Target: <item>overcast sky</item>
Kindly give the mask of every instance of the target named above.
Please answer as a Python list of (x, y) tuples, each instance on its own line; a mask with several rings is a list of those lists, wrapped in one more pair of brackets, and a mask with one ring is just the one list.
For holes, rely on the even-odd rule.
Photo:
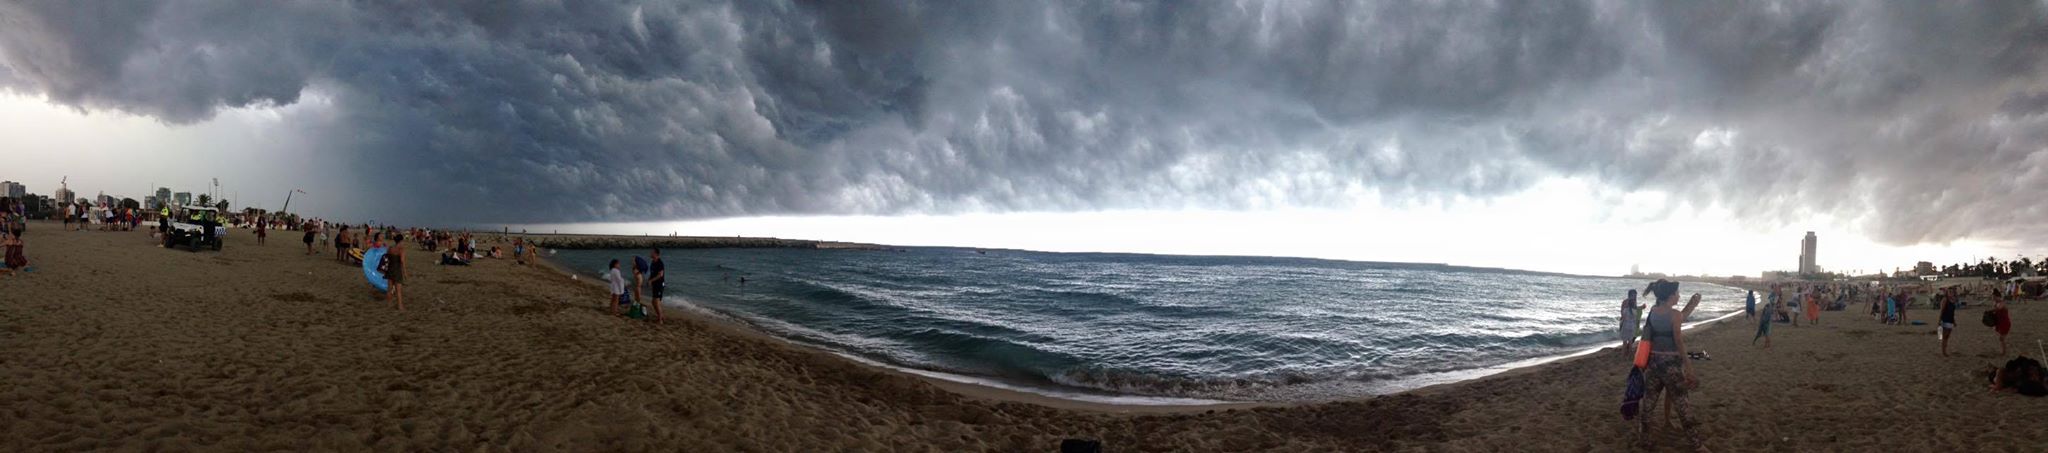
[(563, 224), (574, 230), (778, 235), (900, 243), (1179, 253), (1265, 254), (1469, 264), (1613, 274), (1639, 263), (1647, 270), (1727, 273), (1790, 268), (1805, 230), (1823, 234), (1821, 265), (1852, 270), (2048, 251), (2041, 198), (2048, 185), (2048, 2), (947, 2), (395, 1), (117, 1), (0, 2), (0, 175), (45, 194), (66, 174), (76, 189), (141, 196), (152, 183), (200, 192), (214, 176), (244, 204), (275, 208), (292, 187), (310, 192), (292, 210), (347, 219), (436, 224)]

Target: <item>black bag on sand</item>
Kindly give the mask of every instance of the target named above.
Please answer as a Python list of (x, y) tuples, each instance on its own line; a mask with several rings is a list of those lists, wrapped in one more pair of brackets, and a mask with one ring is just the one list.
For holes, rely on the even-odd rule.
[(1096, 440), (1076, 439), (1064, 439), (1060, 445), (1060, 452), (1065, 453), (1099, 453), (1102, 451), (1101, 442)]
[(1986, 311), (1982, 317), (1982, 323), (1987, 327), (1994, 327), (1997, 323), (1997, 317), (1994, 311)]

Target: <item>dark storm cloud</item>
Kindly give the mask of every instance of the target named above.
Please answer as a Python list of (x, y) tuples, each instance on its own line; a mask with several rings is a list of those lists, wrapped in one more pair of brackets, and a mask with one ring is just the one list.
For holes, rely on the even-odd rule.
[(1883, 241), (1907, 243), (1974, 237), (2048, 240), (2032, 195), (2048, 189), (2048, 79), (2048, 13), (2039, 2), (774, 2), (590, 2), (31, 2), (0, 5), (0, 83), (86, 109), (120, 109), (179, 123), (203, 120), (225, 107), (294, 104), (310, 92), (331, 100), (337, 119), (303, 126), (354, 164), (339, 171), (373, 199), (432, 193), (400, 218), (502, 222), (666, 219), (775, 214), (911, 213), (1138, 208), (1252, 208), (1343, 205), (1372, 194), (1396, 204), (1515, 192), (1552, 176), (1582, 177), (1614, 190), (1668, 190), (1692, 208), (1725, 207), (1752, 221), (1780, 222), (1815, 212), (1858, 220)]

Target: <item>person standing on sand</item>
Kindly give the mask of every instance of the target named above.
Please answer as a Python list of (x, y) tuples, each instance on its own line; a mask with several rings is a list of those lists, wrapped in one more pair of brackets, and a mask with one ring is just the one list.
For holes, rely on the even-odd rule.
[(316, 232), (316, 228), (313, 222), (307, 222), (301, 225), (303, 232), (302, 240), (306, 249), (305, 255), (312, 255), (316, 253), (314, 247)]
[(626, 291), (626, 283), (618, 267), (619, 262), (616, 258), (609, 261), (608, 269), (603, 276), (606, 280), (610, 295), (605, 304), (609, 306), (610, 313), (614, 316), (618, 315), (618, 310), (620, 306), (628, 304), (629, 300)]
[(1771, 349), (1770, 327), (1773, 321), (1771, 313), (1775, 313), (1775, 301), (1765, 303), (1763, 316), (1759, 316), (1758, 323), (1757, 332), (1752, 341), (1753, 346), (1758, 338), (1764, 340), (1764, 349), (1768, 350)]
[(1756, 315), (1756, 306), (1757, 298), (1754, 289), (1747, 292), (1745, 300), (1745, 319), (1754, 319)]
[(1950, 287), (1944, 295), (1935, 298), (1940, 311), (1939, 320), (1939, 333), (1941, 341), (1941, 352), (1944, 357), (1949, 356), (1948, 347), (1955, 325), (1954, 314), (1957, 304), (1954, 287)]
[(665, 264), (662, 259), (660, 249), (654, 248), (651, 252), (650, 258), (648, 288), (651, 296), (650, 300), (657, 323), (661, 323), (665, 321), (662, 311), (662, 301), (665, 291)]
[[(1655, 305), (1649, 312), (1643, 328), (1644, 341), (1651, 341), (1651, 352), (1645, 372), (1646, 392), (1641, 404), (1642, 414), (1652, 414), (1659, 399), (1665, 399), (1677, 411), (1681, 428), (1696, 451), (1706, 451), (1687, 393), (1699, 384), (1684, 355), (1685, 347), (1682, 334), (1683, 314), (1673, 306), (1677, 303), (1678, 282), (1664, 282), (1654, 286)], [(1650, 416), (1639, 417), (1641, 440), (1644, 447), (1653, 447)]]
[(386, 254), (387, 264), (385, 277), (389, 284), (389, 292), (387, 297), (392, 300), (398, 310), (402, 312), (405, 310), (404, 303), (403, 283), (405, 276), (405, 247), (402, 246), (403, 238), (397, 236)]
[(1630, 289), (1621, 305), (1621, 323), (1618, 334), (1622, 342), (1622, 354), (1632, 354), (1640, 321), (1641, 314), (1637, 299), (1639, 295), (1635, 289)]
[(264, 245), (267, 234), (267, 222), (265, 222), (259, 218), (255, 222), (255, 236), (259, 245)]
[(349, 225), (341, 225), (338, 229), (334, 238), (335, 249), (336, 253), (335, 257), (336, 261), (346, 263), (347, 255), (347, 250), (349, 247)]
[(1809, 292), (1807, 296), (1804, 307), (1807, 320), (1810, 325), (1817, 325), (1821, 309), (1821, 297), (1818, 292)]
[(1998, 337), (2001, 350), (2001, 357), (2009, 357), (2006, 338), (2011, 328), (2011, 322), (2006, 297), (1994, 293), (1993, 308), (1989, 313), (1993, 318), (1993, 327)]

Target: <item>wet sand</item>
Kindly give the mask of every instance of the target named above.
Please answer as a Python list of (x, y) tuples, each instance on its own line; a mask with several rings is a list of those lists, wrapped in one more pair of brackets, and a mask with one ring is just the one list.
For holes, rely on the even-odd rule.
[[(1479, 379), (1356, 401), (1235, 408), (1122, 407), (1062, 401), (964, 384), (941, 383), (793, 345), (708, 319), (684, 318), (659, 326), (606, 316), (603, 290), (547, 269), (484, 259), (469, 267), (436, 267), (431, 253), (411, 251), (405, 313), (376, 300), (356, 267), (334, 263), (332, 250), (305, 257), (296, 234), (275, 234), (267, 247), (237, 229), (223, 253), (158, 249), (144, 232), (62, 232), (56, 223), (33, 223), (26, 241), (38, 271), (0, 281), (0, 442), (11, 451), (118, 449), (222, 450), (803, 451), (1052, 451), (1063, 437), (1101, 439), (1111, 451), (1623, 451), (1638, 439), (1617, 415), (1626, 358), (1609, 351)], [(1776, 326), (1773, 351), (1748, 346), (1754, 324), (1736, 320), (1694, 334), (1690, 341), (1716, 358), (1694, 364), (1704, 384), (1692, 401), (1712, 447), (1720, 451), (2037, 450), (2048, 443), (2048, 400), (1989, 393), (1971, 371), (1999, 360), (1994, 338), (1974, 308), (1961, 312), (1955, 357), (1940, 358), (1932, 326), (1886, 327), (1859, 315), (1826, 312), (1819, 327)], [(2014, 352), (2031, 352), (2048, 323), (2034, 302), (2015, 304)], [(1667, 450), (1681, 450), (1668, 429), (1661, 441)]]

